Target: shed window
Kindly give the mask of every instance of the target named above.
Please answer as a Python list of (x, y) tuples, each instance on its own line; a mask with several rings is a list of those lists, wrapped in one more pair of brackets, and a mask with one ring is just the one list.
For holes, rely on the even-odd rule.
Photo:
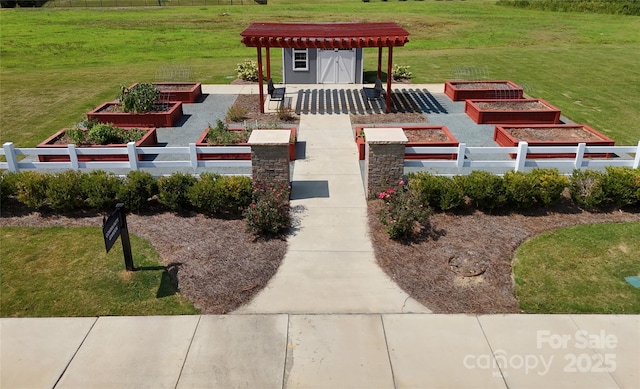
[(293, 71), (305, 71), (309, 70), (308, 59), (308, 49), (293, 49)]

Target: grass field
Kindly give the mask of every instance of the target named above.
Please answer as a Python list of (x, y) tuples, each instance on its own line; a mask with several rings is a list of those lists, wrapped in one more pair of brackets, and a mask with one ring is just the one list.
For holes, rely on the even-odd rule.
[(513, 266), (516, 295), (523, 310), (528, 313), (603, 313), (640, 314), (640, 289), (635, 288), (625, 281), (625, 276), (640, 276), (640, 223), (624, 223), (622, 224), (596, 224), (561, 229), (540, 235), (526, 242), (518, 248)]
[[(295, 22), (300, 21), (397, 21), (410, 32), (410, 41), (405, 47), (394, 50), (394, 63), (411, 66), (415, 83), (441, 82), (452, 77), (452, 69), (457, 66), (487, 67), (491, 78), (512, 80), (529, 86), (530, 95), (548, 100), (574, 121), (588, 124), (616, 140), (618, 144), (636, 144), (640, 138), (640, 68), (636, 65), (640, 54), (640, 17), (533, 11), (495, 5), (493, 1), (478, 0), (458, 1), (409, 1), (405, 2), (319, 1), (270, 0), (268, 6), (240, 5), (128, 8), (55, 8), (2, 10), (0, 14), (1, 32), (0, 61), (0, 142), (11, 141), (22, 147), (33, 146), (61, 128), (82, 120), (87, 111), (117, 95), (120, 86), (136, 82), (155, 81), (158, 70), (170, 66), (190, 66), (193, 80), (205, 83), (228, 83), (234, 78), (236, 64), (246, 58), (255, 58), (255, 50), (241, 45), (239, 33), (253, 21)], [(365, 70), (375, 70), (376, 50), (365, 50)], [(278, 51), (274, 51), (272, 63), (275, 75), (282, 69)]]
[(105, 253), (101, 228), (46, 228), (2, 227), (0, 231), (0, 258), (0, 317), (94, 316), (105, 315), (150, 315), (193, 314), (199, 312), (182, 295), (178, 294), (165, 269), (158, 261), (158, 255), (149, 242), (131, 234), (132, 252), (135, 266), (141, 270), (130, 272), (125, 271), (121, 245), (118, 241), (109, 254)]

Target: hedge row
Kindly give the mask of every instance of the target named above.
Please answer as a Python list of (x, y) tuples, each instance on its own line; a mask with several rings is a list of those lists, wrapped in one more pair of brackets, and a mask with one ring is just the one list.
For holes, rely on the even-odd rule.
[(468, 201), (477, 209), (488, 211), (501, 206), (523, 209), (534, 207), (544, 207), (556, 204), (562, 199), (564, 191), (568, 188), (572, 201), (579, 207), (589, 210), (611, 207), (640, 206), (640, 170), (620, 167), (607, 167), (605, 172), (590, 170), (575, 170), (570, 177), (562, 175), (555, 169), (535, 169), (528, 173), (508, 171), (503, 177), (483, 171), (475, 171), (467, 176), (455, 176), (451, 178), (442, 176), (435, 176), (428, 173), (415, 173), (409, 175), (410, 188), (415, 191), (424, 204), (439, 210), (452, 210), (465, 207)]
[(2, 172), (0, 176), (0, 199), (3, 206), (12, 198), (31, 208), (37, 209), (48, 208), (54, 211), (66, 211), (74, 209), (90, 209), (102, 211), (112, 210), (117, 202), (122, 202), (128, 210), (135, 212), (143, 211), (152, 203), (150, 199), (157, 199), (159, 204), (167, 209), (175, 211), (192, 209), (209, 214), (241, 214), (252, 202), (252, 186), (250, 178), (239, 176), (222, 176), (205, 172), (199, 179), (184, 173), (178, 173), (156, 179), (149, 173), (138, 171), (131, 172), (123, 179), (113, 174), (98, 170), (85, 173), (69, 170), (62, 173), (46, 174), (30, 171), (16, 173)]

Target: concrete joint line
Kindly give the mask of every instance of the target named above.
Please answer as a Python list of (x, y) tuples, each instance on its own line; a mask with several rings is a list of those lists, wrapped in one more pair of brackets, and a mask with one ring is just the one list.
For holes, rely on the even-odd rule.
[(179, 383), (186, 363), (189, 356), (190, 351), (196, 334), (202, 317), (203, 316), (199, 314), (197, 322), (190, 340), (189, 345), (185, 354), (185, 358), (184, 359), (174, 386), (174, 389), (176, 389), (177, 388)]
[(66, 372), (68, 368), (81, 348), (97, 322), (99, 318), (100, 317), (96, 317), (94, 321), (80, 343), (70, 359), (57, 379), (52, 388), (56, 388), (56, 387)]
[(382, 327), (385, 345), (390, 368), (391, 372), (392, 380), (394, 388), (395, 389), (397, 388), (396, 380), (395, 377), (393, 364), (391, 358), (388, 341), (387, 336), (387, 332), (385, 327), (384, 318), (382, 314), (379, 315)]

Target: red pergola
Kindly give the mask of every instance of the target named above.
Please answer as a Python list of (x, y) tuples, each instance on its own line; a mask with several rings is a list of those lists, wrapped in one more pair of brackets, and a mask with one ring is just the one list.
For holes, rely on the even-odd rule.
[(262, 48), (266, 48), (267, 78), (271, 79), (270, 66), (270, 48), (292, 48), (349, 49), (378, 47), (378, 62), (377, 77), (381, 78), (382, 49), (388, 47), (387, 91), (386, 96), (386, 112), (390, 113), (391, 101), (392, 57), (393, 47), (402, 46), (407, 42), (409, 33), (397, 23), (253, 23), (241, 33), (243, 43), (248, 47), (257, 47), (258, 77), (260, 92), (260, 111), (264, 113), (263, 69), (262, 60)]

